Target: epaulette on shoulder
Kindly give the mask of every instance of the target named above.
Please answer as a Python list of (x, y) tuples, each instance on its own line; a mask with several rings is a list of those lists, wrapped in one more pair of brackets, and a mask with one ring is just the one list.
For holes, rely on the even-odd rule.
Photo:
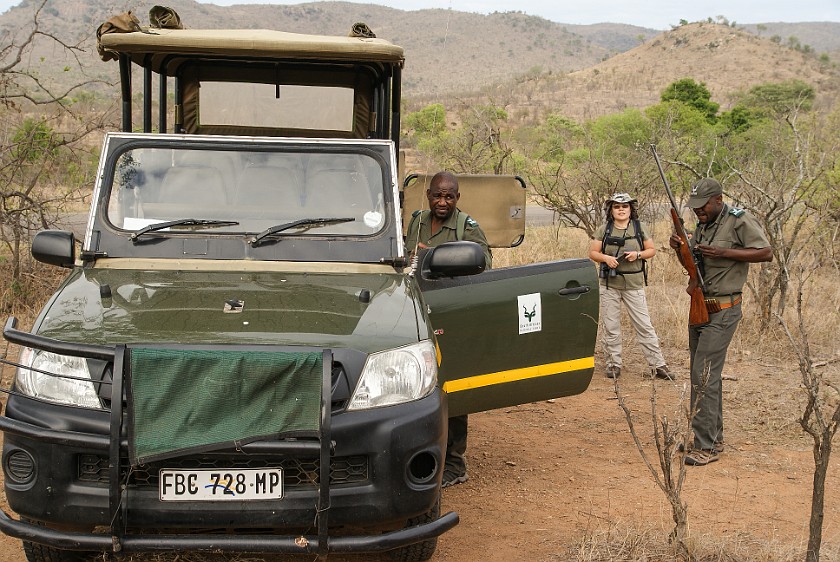
[(478, 227), (478, 223), (475, 220), (468, 216), (466, 219), (466, 224), (470, 226), (471, 227)]
[(412, 213), (412, 217), (416, 217), (422, 213), (422, 210), (416, 210)]
[(729, 214), (734, 216), (738, 218), (745, 214), (745, 210), (743, 209), (733, 207), (729, 209)]

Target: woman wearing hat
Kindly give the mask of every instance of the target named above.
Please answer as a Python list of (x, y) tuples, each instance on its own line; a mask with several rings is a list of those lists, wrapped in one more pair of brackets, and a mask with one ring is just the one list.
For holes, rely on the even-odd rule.
[(645, 260), (652, 258), (656, 252), (652, 241), (638, 218), (637, 201), (627, 193), (616, 193), (605, 202), (606, 223), (597, 229), (590, 244), (589, 258), (599, 265), (602, 343), (606, 359), (606, 377), (613, 378), (620, 376), (622, 363), (621, 320), (621, 304), (625, 305), (650, 369), (650, 376), (672, 380), (674, 378), (665, 361), (659, 345), (659, 339), (651, 323), (645, 296), (646, 274)]

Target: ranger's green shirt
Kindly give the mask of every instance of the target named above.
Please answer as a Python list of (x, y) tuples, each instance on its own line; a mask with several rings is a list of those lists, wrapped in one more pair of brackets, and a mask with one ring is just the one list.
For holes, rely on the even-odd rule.
[[(762, 249), (770, 245), (757, 220), (743, 209), (731, 208), (725, 205), (715, 221), (706, 225), (698, 224), (691, 241), (693, 245), (698, 243), (723, 248), (747, 248)], [(705, 257), (703, 261), (704, 269), (705, 295), (710, 296), (721, 296), (741, 292), (748, 275), (749, 263), (730, 259)]]
[[(637, 260), (630, 262), (625, 259), (620, 261), (616, 271), (618, 275), (609, 278), (608, 283), (606, 279), (600, 279), (600, 284), (616, 290), (628, 290), (641, 289), (645, 287), (643, 268), (643, 260)], [(602, 253), (613, 256), (619, 256), (626, 252), (644, 251), (644, 247), (639, 245), (636, 235), (634, 221), (631, 219), (626, 229), (617, 228), (614, 224), (610, 236), (624, 239), (624, 246), (607, 244)], [(602, 224), (596, 231), (592, 238), (603, 242), (606, 229), (606, 224)], [(642, 241), (650, 239), (644, 225), (639, 222)]]
[[(463, 212), (456, 209), (436, 234), (432, 235), (431, 230), (431, 212), (427, 210), (413, 214), (408, 227), (405, 244), (407, 253), (414, 252), (418, 239), (419, 231), (419, 241), (429, 247), (434, 247), (446, 242), (457, 241), (457, 227), (458, 215)], [(477, 222), (468, 216), (466, 222), (462, 240), (474, 242), (482, 246), (484, 251), (487, 270), (492, 267), (492, 254), (485, 236)]]

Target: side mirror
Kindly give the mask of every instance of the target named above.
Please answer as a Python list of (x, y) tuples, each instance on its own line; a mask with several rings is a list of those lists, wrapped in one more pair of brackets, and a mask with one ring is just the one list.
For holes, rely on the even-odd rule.
[(37, 260), (44, 263), (69, 268), (73, 268), (75, 261), (75, 237), (73, 232), (57, 230), (47, 230), (36, 233), (31, 246), (31, 252), (33, 257)]
[(422, 263), (422, 277), (429, 279), (473, 275), (483, 272), (486, 266), (484, 252), (481, 246), (475, 242), (463, 241), (445, 243), (432, 249), (426, 253)]

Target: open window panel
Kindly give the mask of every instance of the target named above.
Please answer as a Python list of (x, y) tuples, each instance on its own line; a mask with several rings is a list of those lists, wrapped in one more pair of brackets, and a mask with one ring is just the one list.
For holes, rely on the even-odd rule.
[[(487, 239), (490, 246), (496, 248), (506, 248), (518, 246), (524, 240), (525, 228), (526, 186), (521, 177), (509, 175), (480, 175), (458, 174), (458, 180), (460, 197), (457, 208), (467, 213), (479, 224)], [(429, 209), (427, 194), (433, 174), (411, 174), (405, 180), (403, 186), (402, 228), (406, 229), (414, 211)]]

